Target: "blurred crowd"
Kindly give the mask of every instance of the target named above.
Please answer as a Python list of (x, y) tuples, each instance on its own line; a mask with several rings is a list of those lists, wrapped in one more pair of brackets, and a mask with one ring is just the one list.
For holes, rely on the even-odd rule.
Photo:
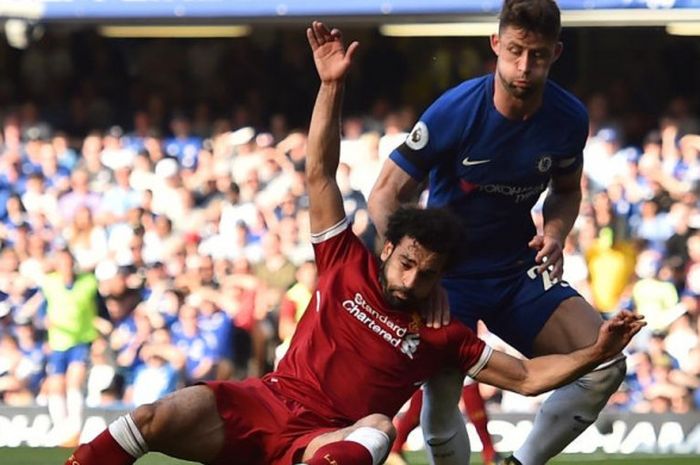
[[(66, 392), (70, 416), (71, 391), (89, 406), (120, 407), (148, 403), (182, 386), (202, 380), (254, 377), (270, 371), (283, 352), (315, 286), (316, 274), (310, 242), (307, 200), (304, 185), (305, 131), (289, 129), (284, 116), (274, 115), (264, 129), (194, 115), (172, 114), (166, 127), (156, 127), (148, 111), (137, 111), (129, 128), (114, 126), (76, 139), (52, 128), (31, 105), (3, 118), (0, 162), (0, 405), (50, 405), (51, 393)], [(646, 315), (649, 325), (630, 347), (629, 375), (609, 407), (626, 411), (683, 413), (700, 408), (700, 196), (700, 124), (686, 100), (676, 98), (640, 147), (625, 144), (624, 123), (607, 114), (605, 98), (597, 94), (588, 101), (592, 127), (585, 155), (581, 213), (565, 247), (565, 278), (606, 317), (625, 307)], [(345, 118), (338, 180), (353, 230), (372, 248), (377, 236), (367, 214), (366, 199), (381, 165), (392, 149), (401, 143), (417, 117), (415, 111), (385, 107), (366, 117)], [(540, 399), (525, 400), (483, 385), (490, 409), (504, 411), (534, 411)], [(84, 373), (64, 375), (48, 344), (65, 350), (83, 346), (89, 350)], [(65, 287), (81, 293), (80, 299), (66, 300)], [(67, 378), (53, 388), (50, 379), (57, 374)], [(501, 343), (484, 329), (483, 336), (498, 347)], [(532, 212), (541, 223), (541, 201)], [(84, 325), (84, 315), (98, 315)]]

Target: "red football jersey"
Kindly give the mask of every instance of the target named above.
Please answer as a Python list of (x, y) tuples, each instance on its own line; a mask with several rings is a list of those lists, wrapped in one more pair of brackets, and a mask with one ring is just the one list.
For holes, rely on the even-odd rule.
[(375, 412), (393, 417), (421, 384), (444, 368), (450, 366), (457, 367), (471, 376), (476, 375), (487, 362), (493, 351), (467, 327), (456, 321), (437, 330), (425, 327), (418, 313), (391, 309), (385, 301), (379, 277), (381, 272), (378, 259), (356, 238), (345, 220), (329, 230), (313, 236), (319, 278), (317, 290), (298, 325), (288, 351), (276, 371), (266, 376), (266, 381), (283, 394), (325, 417), (345, 423), (352, 422)]

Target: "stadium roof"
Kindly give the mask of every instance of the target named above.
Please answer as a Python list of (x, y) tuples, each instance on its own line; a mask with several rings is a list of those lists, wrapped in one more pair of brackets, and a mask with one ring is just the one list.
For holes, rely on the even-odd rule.
[[(33, 19), (42, 22), (63, 21), (93, 21), (137, 19), (158, 19), (178, 22), (184, 19), (274, 21), (294, 21), (326, 17), (369, 18), (388, 21), (409, 18), (420, 18), (448, 20), (493, 19), (502, 4), (500, 0), (295, 0), (64, 0), (0, 0), (0, 17)], [(566, 11), (596, 13), (602, 21), (611, 10), (621, 10), (616, 13), (629, 18), (629, 13), (640, 14), (656, 18), (675, 11), (688, 13), (688, 9), (700, 9), (700, 0), (560, 0), (559, 5)]]

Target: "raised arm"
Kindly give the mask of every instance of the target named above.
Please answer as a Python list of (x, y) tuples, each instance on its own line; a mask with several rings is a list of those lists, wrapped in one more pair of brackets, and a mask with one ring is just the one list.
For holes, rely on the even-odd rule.
[(342, 197), (336, 181), (336, 173), (339, 162), (340, 142), (340, 118), (344, 86), (344, 80), (349, 68), (358, 43), (354, 41), (346, 50), (339, 29), (329, 30), (323, 23), (315, 21), (306, 32), (321, 82), (313, 111), (309, 130), (306, 165), (307, 188), (309, 197), (311, 233), (320, 233), (335, 225), (345, 217)]
[(622, 311), (612, 319), (601, 325), (597, 341), (592, 345), (568, 354), (549, 355), (523, 360), (495, 351), (484, 368), (475, 376), (476, 380), (525, 395), (537, 395), (569, 383), (603, 363), (618, 356), (631, 339), (645, 324), (642, 316), (626, 311)]
[(383, 238), (386, 231), (389, 216), (403, 204), (410, 202), (415, 196), (418, 190), (419, 183), (400, 167), (391, 159), (387, 159), (384, 163), (379, 175), (370, 193), (368, 201), (368, 211), (371, 219), (375, 226), (380, 237)]

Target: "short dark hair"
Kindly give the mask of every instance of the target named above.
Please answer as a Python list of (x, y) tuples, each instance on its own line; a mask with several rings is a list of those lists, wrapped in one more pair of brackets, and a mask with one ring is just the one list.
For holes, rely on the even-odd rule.
[(499, 33), (509, 26), (538, 34), (548, 39), (558, 40), (561, 30), (560, 10), (557, 4), (554, 0), (504, 0), (499, 19)]
[(401, 207), (389, 217), (386, 235), (386, 240), (396, 246), (405, 236), (415, 239), (420, 245), (433, 252), (447, 256), (446, 269), (450, 268), (460, 257), (460, 240), (464, 232), (461, 220), (455, 214), (444, 208), (430, 208), (424, 209), (413, 207)]

